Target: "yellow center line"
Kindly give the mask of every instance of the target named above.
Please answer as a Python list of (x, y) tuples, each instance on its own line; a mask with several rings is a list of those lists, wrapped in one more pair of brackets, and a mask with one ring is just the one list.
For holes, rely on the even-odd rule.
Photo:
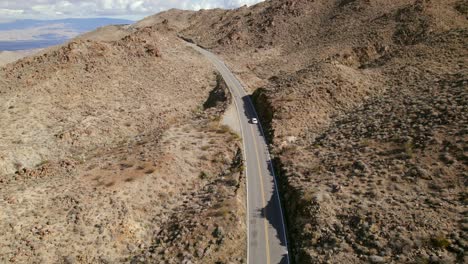
[[(266, 208), (265, 193), (264, 189), (263, 178), (261, 174), (260, 157), (259, 159), (258, 147), (257, 143), (255, 139), (255, 133), (252, 126), (250, 126), (251, 131), (252, 133), (252, 137), (254, 144), (256, 157), (257, 157), (258, 174), (260, 181), (261, 192), (262, 198), (262, 202), (264, 217), (264, 228), (265, 240), (266, 252), (267, 264), (270, 264), (270, 256), (269, 239), (268, 230), (267, 215)], [(235, 81), (231, 79), (233, 78), (232, 77), (228, 75), (226, 80), (225, 78), (226, 83), (228, 86), (232, 85), (233, 89), (230, 90), (236, 91), (234, 92), (238, 94), (241, 92), (236, 90), (235, 87)]]
[[(253, 141), (255, 146), (255, 151), (256, 153), (258, 170), (259, 174), (258, 174), (260, 181), (261, 191), (262, 197), (262, 201), (264, 217), (264, 228), (265, 238), (266, 248), (267, 264), (270, 264), (270, 258), (269, 239), (268, 234), (267, 215), (266, 208), (265, 195), (263, 182), (263, 178), (261, 175), (261, 169), (259, 156), (258, 151), (258, 146), (256, 142), (255, 137), (253, 137)], [(250, 127), (251, 129), (252, 135), (255, 135), (254, 131), (252, 127)]]

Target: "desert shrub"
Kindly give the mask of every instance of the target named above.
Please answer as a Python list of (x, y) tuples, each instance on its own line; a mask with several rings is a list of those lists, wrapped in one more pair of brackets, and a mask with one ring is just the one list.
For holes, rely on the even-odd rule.
[(138, 141), (137, 140), (136, 145), (141, 146), (142, 146), (148, 143), (148, 141), (144, 140), (140, 140), (142, 141)]
[(145, 171), (146, 174), (150, 174), (154, 172), (155, 170), (152, 168)]
[(144, 170), (145, 168), (145, 166), (144, 165), (140, 165), (136, 167), (136, 170)]
[(201, 173), (200, 171), (199, 178), (202, 179), (207, 179), (208, 178), (208, 174), (204, 171), (202, 171)]
[(361, 144), (363, 146), (370, 146), (371, 144), (371, 140), (369, 139), (362, 139)]
[(202, 106), (198, 106), (196, 107), (192, 110), (192, 112), (193, 114), (198, 115), (202, 113), (203, 113), (203, 108)]
[(222, 133), (230, 133), (231, 130), (230, 130), (229, 126), (225, 125), (221, 125), (217, 131), (216, 132), (221, 134)]
[(438, 248), (444, 249), (450, 246), (450, 241), (445, 238), (444, 236), (440, 235), (437, 236), (432, 238), (431, 238), (430, 242), (433, 247)]
[(456, 9), (456, 10), (465, 15), (468, 15), (468, 2), (464, 1), (466, 0), (462, 0), (458, 2), (455, 7)]
[(50, 161), (48, 160), (44, 160), (40, 162), (37, 166), (39, 167), (50, 163)]
[(237, 173), (242, 174), (245, 168), (244, 165), (240, 164), (236, 166), (231, 168), (231, 172), (233, 173)]
[(212, 121), (216, 122), (220, 122), (221, 121), (221, 117), (219, 116), (213, 116), (209, 119)]
[(231, 134), (235, 141), (236, 140), (241, 140), (241, 139), (240, 135), (236, 134), (238, 133), (232, 132)]
[(324, 169), (323, 166), (320, 165), (320, 164), (316, 164), (311, 167), (310, 168), (310, 172), (316, 174), (318, 174), (323, 173)]
[(133, 164), (129, 163), (121, 163), (120, 165), (121, 169), (125, 169), (133, 167)]
[(468, 193), (464, 192), (463, 192), (459, 194), (459, 198), (458, 200), (463, 203), (466, 204), (468, 203)]
[(227, 218), (232, 214), (234, 214), (235, 206), (232, 202), (226, 201), (224, 202), (223, 202), (221, 207), (217, 210), (216, 215), (216, 216), (220, 217)]
[(84, 155), (73, 155), (75, 156), (70, 157), (78, 163), (80, 164), (84, 164), (86, 161), (86, 159)]
[(302, 195), (303, 200), (309, 203), (313, 202), (314, 200), (314, 194), (311, 192), (306, 192), (308, 193), (304, 193), (303, 197)]
[(216, 132), (219, 128), (219, 123), (217, 122), (211, 121), (206, 124), (206, 129), (211, 132)]
[(407, 154), (409, 158), (412, 158), (414, 153), (414, 145), (412, 141), (407, 141), (404, 145), (404, 149), (406, 154)]
[(237, 179), (230, 179), (225, 182), (230, 186), (237, 186), (239, 183)]
[(429, 258), (425, 257), (417, 257), (415, 261), (415, 264), (429, 264), (430, 262)]
[(282, 147), (281, 153), (284, 154), (285, 154), (296, 151), (298, 149), (297, 145), (289, 145), (285, 146), (283, 149)]
[(90, 165), (85, 169), (89, 171), (90, 170), (92, 170), (98, 167), (97, 166), (96, 164), (92, 164)]
[(219, 217), (227, 217), (230, 213), (230, 209), (226, 207), (221, 207), (221, 208), (217, 210), (214, 214), (214, 216)]
[(399, 10), (396, 15), (396, 21), (399, 22), (393, 37), (395, 43), (403, 45), (413, 45), (418, 43), (422, 41), (426, 38), (429, 33), (430, 29), (430, 19), (423, 15), (422, 11), (424, 8), (424, 6), (416, 4)]
[(207, 145), (205, 145), (200, 148), (202, 149), (200, 150), (205, 151), (209, 149), (209, 146)]

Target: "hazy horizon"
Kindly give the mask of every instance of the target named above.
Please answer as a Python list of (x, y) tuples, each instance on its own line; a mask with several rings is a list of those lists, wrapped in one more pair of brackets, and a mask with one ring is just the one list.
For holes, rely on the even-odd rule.
[(135, 21), (130, 20), (116, 19), (103, 17), (103, 18), (76, 18), (45, 20), (21, 19), (10, 22), (0, 23), (0, 51), (12, 51), (38, 49), (61, 44), (78, 35), (87, 32), (92, 31), (100, 27), (115, 24), (130, 24)]

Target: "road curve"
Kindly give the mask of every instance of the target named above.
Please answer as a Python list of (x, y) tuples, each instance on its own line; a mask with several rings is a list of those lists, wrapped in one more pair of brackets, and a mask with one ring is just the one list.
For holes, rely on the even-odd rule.
[(248, 240), (247, 253), (248, 264), (284, 264), (289, 263), (289, 259), (285, 225), (277, 186), (273, 168), (264, 135), (260, 124), (252, 124), (250, 120), (258, 117), (250, 98), (240, 83), (226, 66), (216, 55), (189, 42), (190, 46), (202, 54), (213, 63), (216, 68), (220, 73), (228, 86), (235, 102), (239, 118), (244, 148), (245, 170), (247, 181), (247, 236)]

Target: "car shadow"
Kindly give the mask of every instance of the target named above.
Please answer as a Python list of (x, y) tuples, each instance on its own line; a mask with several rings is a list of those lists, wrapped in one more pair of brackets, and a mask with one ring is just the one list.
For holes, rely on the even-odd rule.
[(256, 113), (250, 98), (249, 96), (244, 96), (241, 98), (242, 102), (244, 111), (243, 112), (249, 123), (252, 124), (252, 118), (256, 118), (258, 117), (254, 114)]
[(283, 228), (286, 228), (283, 223), (281, 212), (281, 205), (277, 196), (277, 192), (273, 188), (272, 195), (264, 208), (261, 209), (260, 212), (262, 218), (266, 218), (270, 224), (276, 231), (276, 236), (280, 242), (282, 246), (286, 247), (287, 246), (285, 234), (286, 230)]
[[(266, 218), (269, 223), (274, 229), (276, 234), (275, 233), (276, 238), (280, 241), (280, 245), (284, 247), (289, 251), (286, 238), (286, 227), (284, 221), (282, 217), (281, 209), (281, 205), (277, 196), (278, 194), (273, 186), (272, 194), (265, 207), (259, 210), (261, 218)], [(278, 263), (284, 264), (289, 263), (289, 258), (287, 254), (283, 254), (280, 262)], [(272, 173), (270, 173), (270, 177), (274, 177)], [(271, 171), (271, 167), (269, 170)]]

